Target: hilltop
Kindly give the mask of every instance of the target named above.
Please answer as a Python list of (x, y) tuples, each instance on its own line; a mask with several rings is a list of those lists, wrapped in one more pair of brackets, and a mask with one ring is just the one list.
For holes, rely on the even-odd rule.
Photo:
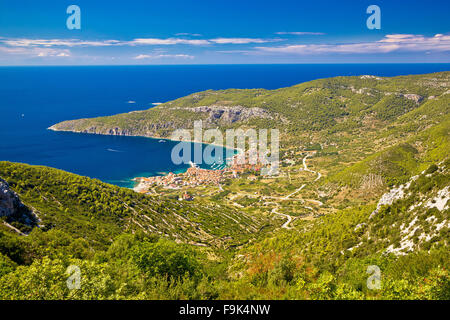
[(209, 90), (192, 94), (185, 97), (161, 104), (144, 111), (138, 111), (106, 117), (65, 121), (51, 126), (50, 129), (55, 130), (116, 135), (131, 135), (151, 137), (169, 137), (173, 130), (181, 128), (192, 129), (194, 120), (202, 120), (207, 127), (229, 128), (244, 125), (250, 127), (281, 127), (288, 137), (305, 130), (314, 131), (326, 130), (330, 132), (343, 132), (362, 127), (366, 129), (377, 128), (396, 119), (425, 104), (438, 102), (444, 100), (448, 102), (450, 71), (430, 74), (394, 77), (357, 76), (328, 78), (311, 81), (290, 87), (275, 90), (247, 89)]
[[(372, 177), (375, 181), (382, 180), (378, 185), (386, 187), (393, 182), (388, 172), (406, 179), (408, 175), (417, 173), (442, 156), (448, 145), (448, 128), (450, 97), (450, 72), (393, 77), (361, 76), (339, 77), (316, 80), (277, 90), (247, 89), (209, 90), (192, 94), (157, 106), (148, 110), (97, 118), (65, 121), (54, 125), (49, 129), (55, 130), (114, 135), (126, 135), (169, 138), (173, 130), (182, 128), (192, 130), (194, 120), (202, 120), (205, 127), (223, 130), (231, 128), (276, 128), (280, 130), (280, 153), (282, 165), (294, 171), (301, 167), (302, 152), (309, 149), (318, 151), (314, 162), (327, 176), (326, 182), (337, 182), (351, 185), (362, 184), (368, 174), (352, 173), (358, 166), (342, 171), (360, 161), (386, 153), (389, 149), (398, 150), (397, 145), (406, 143), (412, 146), (403, 150), (416, 150), (414, 157), (421, 157), (429, 149), (418, 146), (428, 139), (440, 139), (439, 152), (435, 149), (433, 157), (422, 164), (417, 159), (408, 162), (410, 167), (392, 170), (391, 165)], [(441, 125), (441, 133), (433, 128)], [(429, 132), (427, 138), (421, 132)], [(374, 196), (378, 196), (382, 190), (378, 190)], [(411, 167), (415, 160), (416, 167)]]

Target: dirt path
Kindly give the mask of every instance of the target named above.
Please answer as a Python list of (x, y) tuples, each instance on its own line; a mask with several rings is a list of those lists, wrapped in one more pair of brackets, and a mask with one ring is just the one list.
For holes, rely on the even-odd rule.
[[(321, 201), (317, 200), (310, 199), (306, 199), (290, 198), (294, 195), (301, 191), (307, 184), (302, 184), (301, 186), (291, 193), (283, 197), (269, 196), (264, 196), (252, 194), (248, 194), (240, 192), (238, 192), (230, 199), (233, 205), (240, 208), (245, 207), (233, 201), (235, 197), (243, 196), (251, 198), (260, 198), (264, 200), (268, 199), (277, 200), (302, 201), (300, 202), (304, 203), (305, 201), (309, 201), (315, 203), (320, 206), (324, 205)], [(278, 206), (271, 211), (271, 212), (280, 216), (287, 219), (285, 223), (280, 227), (286, 229), (290, 229), (293, 228), (288, 225), (297, 217), (286, 214), (278, 212), (277, 209), (279, 209), (279, 204), (275, 202), (267, 202), (265, 204), (272, 203)], [(319, 180), (322, 176), (320, 172), (315, 171), (308, 168), (306, 161), (307, 158), (311, 156), (311, 154), (307, 154), (303, 159), (303, 170), (304, 170), (318, 175), (313, 182)], [(308, 210), (313, 210), (313, 208), (305, 206)], [(218, 187), (221, 188), (221, 186)]]
[[(318, 175), (314, 181), (314, 182), (320, 179), (321, 177), (321, 173), (310, 169), (307, 167), (306, 160), (310, 155), (310, 153), (303, 158), (303, 163), (304, 171), (307, 171)], [(303, 189), (306, 185), (307, 184), (303, 184), (297, 189), (293, 192), (282, 199), (286, 200)]]
[[(290, 229), (289, 225), (293, 219), (295, 219), (296, 218), (289, 215), (277, 212), (277, 208), (272, 209), (272, 213), (285, 217), (287, 220), (281, 227), (281, 228)], [(310, 155), (310, 153), (303, 158), (303, 163), (304, 171), (307, 171), (318, 175), (317, 176), (313, 183), (321, 178), (321, 173), (310, 169), (307, 166), (306, 159), (311, 156)], [(284, 200), (289, 200), (290, 197), (299, 192), (307, 185), (303, 184), (297, 189), (293, 192), (283, 198), (280, 199)], [(317, 200), (309, 200), (315, 202), (320, 205), (324, 204), (323, 203)], [(312, 210), (314, 209), (310, 207), (309, 207), (304, 207)]]
[(286, 200), (287, 200), (292, 196), (302, 190), (306, 185), (307, 184), (303, 184), (300, 188), (296, 189), (295, 191), (283, 198), (281, 199)]
[(279, 215), (283, 217), (287, 218), (287, 221), (280, 227), (282, 228), (289, 229), (291, 228), (287, 226), (291, 223), (291, 222), (293, 219), (293, 217), (289, 215), (277, 212), (277, 208), (273, 208), (275, 209), (272, 209), (272, 213)]
[(306, 171), (317, 174), (317, 178), (314, 181), (314, 182), (320, 179), (321, 177), (321, 173), (319, 172), (317, 172), (308, 168), (306, 163), (306, 159), (311, 155), (309, 154), (303, 158), (303, 161), (304, 171)]

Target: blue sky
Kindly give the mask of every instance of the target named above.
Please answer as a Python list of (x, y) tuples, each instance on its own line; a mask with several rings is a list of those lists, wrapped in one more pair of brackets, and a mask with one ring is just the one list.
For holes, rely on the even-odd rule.
[[(331, 1), (317, 0), (313, 1), (289, 0), (268, 1), (240, 0), (222, 0), (108, 1), (90, 0), (18, 1), (0, 0), (0, 65), (113, 65), (136, 64), (214, 64), (271, 63), (450, 63), (450, 0), (420, 1), (379, 1), (351, 0)], [(74, 4), (81, 8), (81, 30), (70, 30), (66, 27), (67, 7)], [(377, 4), (381, 10), (381, 30), (369, 30), (366, 25), (368, 5)]]

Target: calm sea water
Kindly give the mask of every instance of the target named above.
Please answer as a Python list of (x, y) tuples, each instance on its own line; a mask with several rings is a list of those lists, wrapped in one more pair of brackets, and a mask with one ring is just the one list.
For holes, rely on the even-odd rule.
[(50, 166), (98, 179), (121, 186), (130, 187), (132, 177), (183, 171), (187, 166), (174, 166), (170, 160), (170, 152), (176, 142), (161, 143), (154, 139), (145, 138), (90, 135), (48, 131), (47, 127), (64, 120), (109, 115), (136, 110), (144, 110), (152, 107), (152, 103), (165, 102), (191, 93), (208, 89), (247, 88), (260, 88), (273, 89), (288, 86), (315, 79), (336, 76), (369, 74), (383, 76), (416, 74), (450, 70), (450, 64), (341, 64), (337, 65), (219, 65), (197, 66), (134, 66), (82, 67), (0, 67), (0, 160)]

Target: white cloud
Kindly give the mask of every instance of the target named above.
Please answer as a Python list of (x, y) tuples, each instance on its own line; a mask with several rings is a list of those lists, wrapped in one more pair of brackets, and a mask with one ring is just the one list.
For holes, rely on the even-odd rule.
[(271, 53), (294, 54), (309, 54), (332, 53), (353, 53), (357, 54), (382, 53), (387, 53), (396, 51), (419, 52), (425, 51), (436, 52), (450, 51), (450, 35), (437, 34), (432, 37), (427, 37), (422, 35), (400, 34), (387, 35), (382, 39), (378, 41), (357, 43), (331, 44), (310, 44), (290, 45), (275, 47), (255, 47), (258, 51)]
[(208, 40), (172, 38), (163, 39), (155, 38), (139, 38), (129, 41), (110, 40), (88, 41), (77, 39), (0, 39), (0, 42), (11, 47), (53, 47), (58, 46), (75, 47), (79, 46), (81, 47), (92, 46), (94, 47), (107, 46), (142, 45), (171, 45), (178, 44), (201, 45), (205, 45), (210, 43)]
[(218, 51), (214, 51), (218, 53), (231, 54), (237, 54), (235, 53), (242, 54), (247, 54), (253, 52), (249, 50), (216, 50)]
[(255, 38), (227, 38), (219, 37), (221, 38), (207, 39), (192, 39), (170, 38), (166, 39), (150, 38), (139, 38), (129, 42), (130, 44), (135, 45), (169, 45), (180, 44), (197, 45), (220, 44), (241, 44), (260, 43), (264, 43), (276, 41), (280, 40), (275, 40)]
[(12, 47), (42, 47), (65, 46), (69, 47), (82, 46), (105, 46), (120, 45), (121, 43), (120, 41), (116, 40), (92, 41), (85, 41), (77, 39), (0, 39), (0, 42)]
[(196, 39), (174, 38), (137, 38), (129, 41), (111, 40), (97, 40), (63, 39), (32, 39), (20, 38), (14, 39), (0, 38), (0, 43), (10, 47), (90, 47), (123, 46), (154, 45), (176, 45), (180, 44), (198, 46), (216, 44), (239, 44), (262, 43), (277, 41), (280, 39), (241, 38), (221, 38), (209, 39)]
[(386, 38), (379, 41), (384, 42), (401, 41), (407, 39), (412, 39), (416, 37), (415, 35), (411, 34), (392, 34), (384, 36)]
[(0, 46), (0, 52), (6, 53), (9, 54), (22, 54), (26, 51), (29, 51), (23, 48), (12, 48), (8, 47)]
[(178, 44), (199, 45), (205, 45), (209, 44), (209, 41), (207, 40), (194, 39), (194, 40), (189, 39), (173, 38), (162, 39), (156, 38), (139, 38), (128, 42), (128, 44), (133, 45), (173, 45)]
[(133, 58), (139, 60), (141, 59), (145, 59), (150, 58), (152, 57), (149, 55), (141, 54)]
[(202, 36), (201, 34), (195, 33), (176, 33), (175, 36), (192, 36), (197, 37)]
[(266, 43), (268, 42), (279, 41), (279, 39), (270, 39), (250, 38), (214, 38), (216, 39), (211, 39), (208, 41), (218, 44), (241, 44), (260, 43)]
[(194, 57), (195, 56), (184, 54), (165, 54), (151, 55), (141, 54), (133, 58), (134, 59), (138, 60), (147, 59), (157, 59), (166, 58), (185, 59), (193, 59)]
[(38, 55), (36, 56), (41, 57), (69, 57), (70, 55), (70, 51), (66, 49), (64, 50), (57, 50), (49, 48), (32, 48), (29, 52), (24, 54)]
[(325, 35), (325, 33), (319, 32), (277, 32), (274, 34), (281, 35)]
[(30, 47), (31, 48), (25, 47), (4, 47), (0, 46), (0, 52), (8, 54), (17, 56), (22, 55), (22, 56), (41, 57), (67, 57), (71, 56), (70, 50), (66, 49), (54, 49), (50, 48)]
[[(283, 40), (281, 39), (247, 38), (231, 38), (221, 37), (206, 39), (187, 39), (179, 37), (167, 38), (137, 38), (129, 41), (105, 40), (91, 41), (76, 39), (50, 39), (0, 38), (0, 53), (5, 56), (12, 55), (35, 57), (56, 57), (61, 58), (73, 56), (69, 49), (77, 47), (98, 46), (132, 46), (136, 47), (145, 46), (163, 46), (180, 45), (203, 46), (207, 45), (216, 47), (216, 53), (233, 53), (243, 55), (255, 54), (284, 55), (344, 54), (380, 54), (394, 52), (421, 52), (429, 54), (435, 52), (450, 52), (450, 33), (430, 36), (411, 34), (390, 34), (377, 41), (356, 42), (348, 43), (306, 43), (272, 46), (264, 44)], [(160, 50), (156, 47), (151, 53), (136, 55), (133, 59), (137, 60), (152, 59), (194, 59), (194, 56), (186, 54), (170, 54)], [(254, 44), (254, 49), (219, 51), (217, 47), (226, 44)], [(309, 32), (277, 32), (278, 34), (320, 34)]]

